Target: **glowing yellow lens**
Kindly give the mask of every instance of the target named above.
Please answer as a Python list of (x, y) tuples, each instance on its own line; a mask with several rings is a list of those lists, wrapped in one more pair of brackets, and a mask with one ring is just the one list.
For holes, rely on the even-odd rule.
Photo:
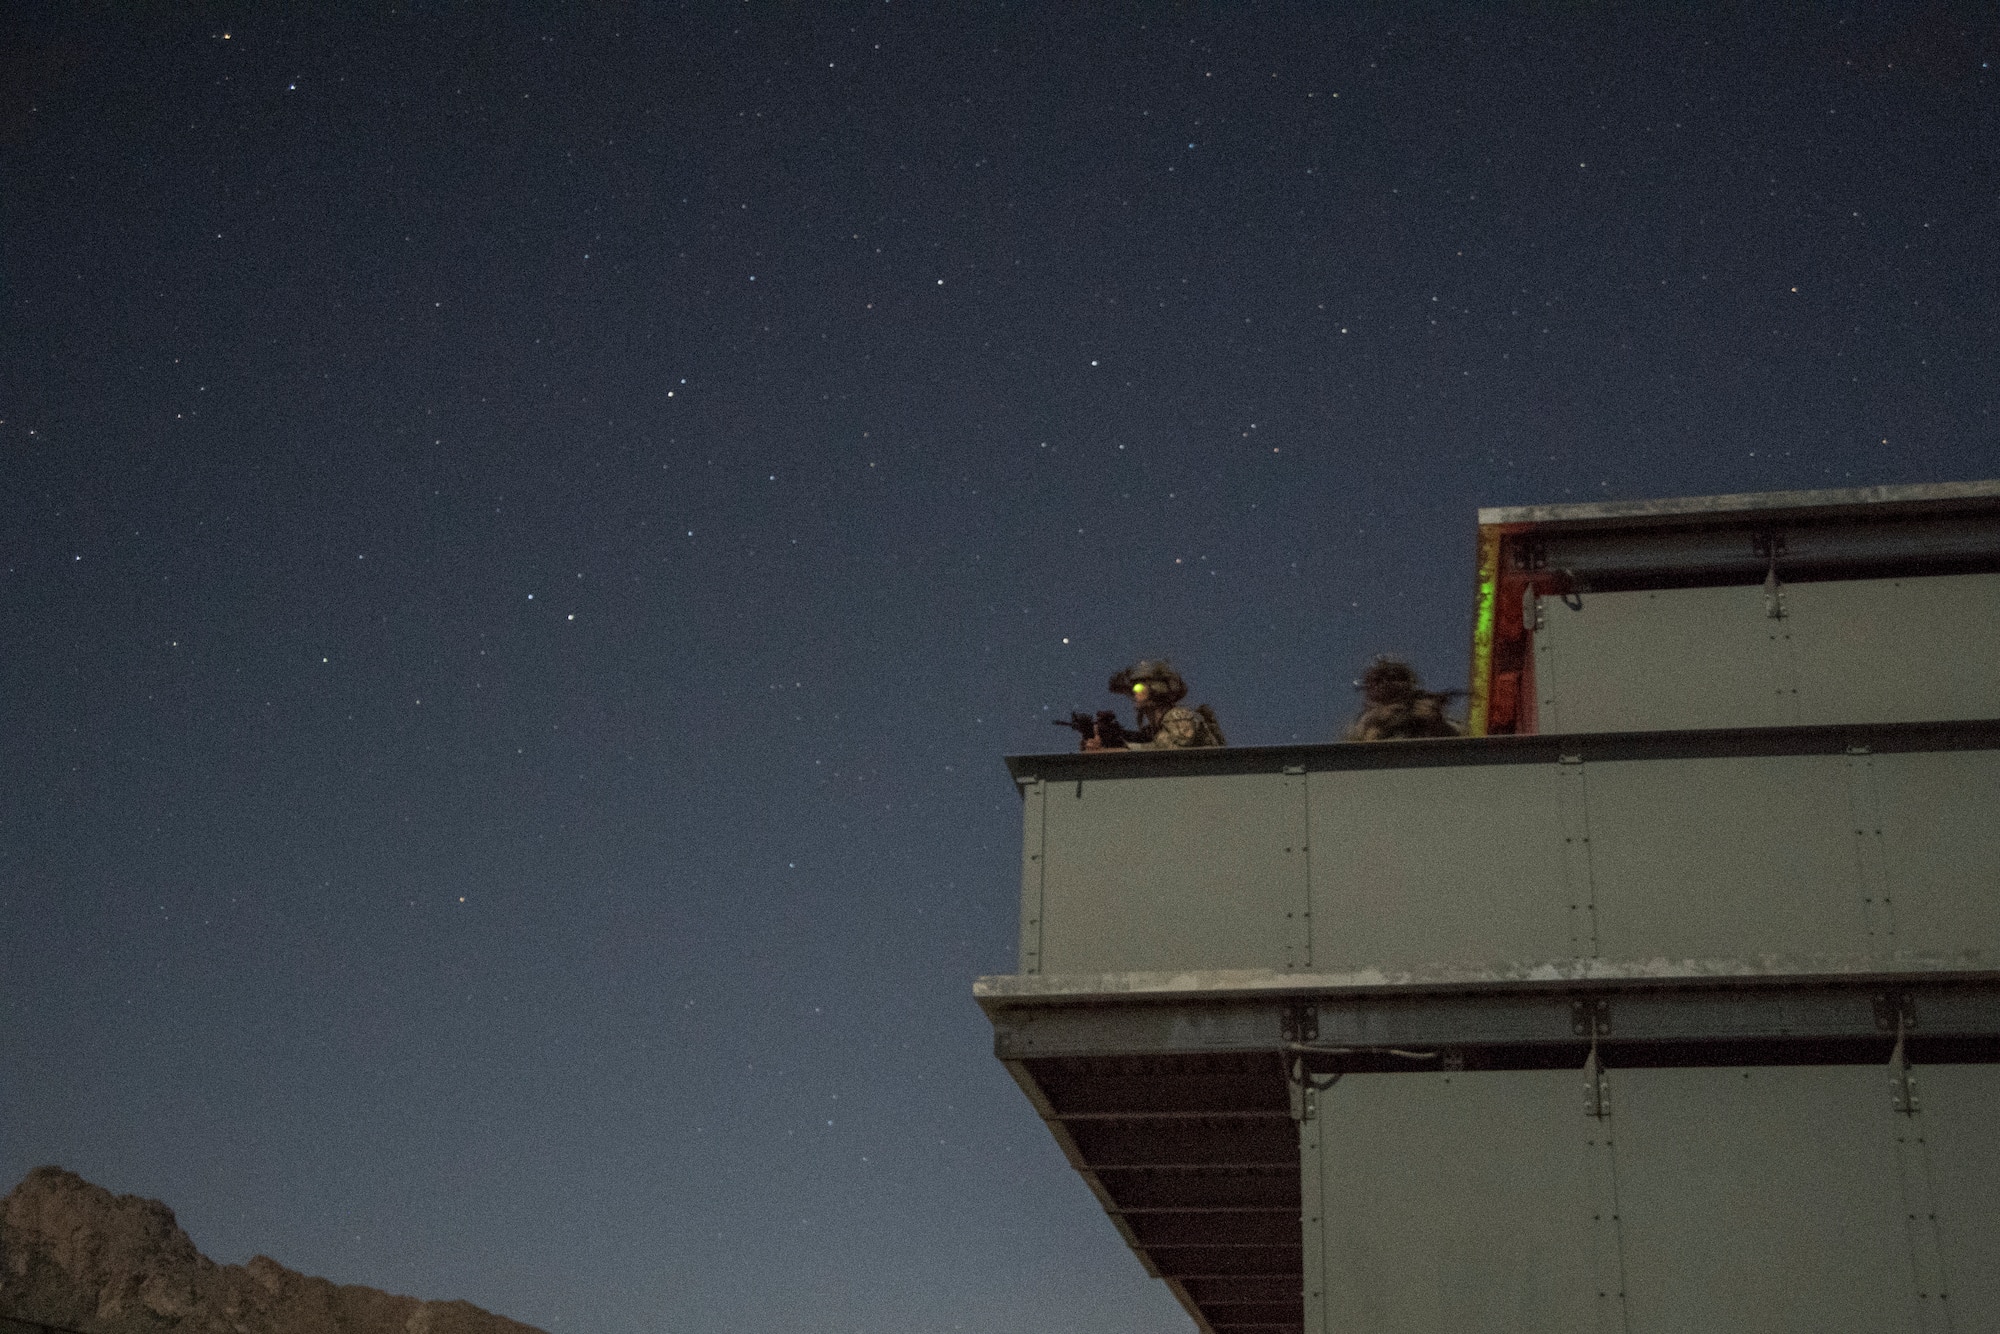
[(1146, 683), (1142, 682), (1137, 682), (1132, 687), (1132, 692), (1135, 697), (1144, 697), (1148, 692), (1148, 687)]

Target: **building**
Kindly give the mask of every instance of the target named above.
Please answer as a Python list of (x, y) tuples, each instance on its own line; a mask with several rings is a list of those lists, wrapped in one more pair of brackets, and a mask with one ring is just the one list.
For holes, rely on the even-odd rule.
[(1212, 1334), (1438, 1331), (2000, 1330), (2000, 482), (1481, 511), (1470, 731), (1462, 740), (1011, 757), (1024, 812), (1020, 970), (976, 984), (1004, 1062), (1140, 1260)]

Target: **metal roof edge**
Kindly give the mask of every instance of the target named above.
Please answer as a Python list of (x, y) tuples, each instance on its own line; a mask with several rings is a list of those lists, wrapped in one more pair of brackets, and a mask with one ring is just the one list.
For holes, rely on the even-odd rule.
[(1479, 508), (1479, 525), (1556, 523), (1750, 513), (1767, 510), (1856, 507), (1889, 504), (1912, 504), (2000, 498), (2000, 479), (1956, 482), (1754, 493), (1583, 503)]
[(1902, 952), (1886, 956), (1764, 955), (1708, 959), (1564, 959), (1485, 966), (1444, 965), (1411, 969), (1365, 968), (1333, 972), (1299, 972), (1267, 969), (1152, 971), (1060, 975), (1022, 974), (984, 976), (974, 981), (974, 997), (983, 1008), (1035, 1001), (1080, 1003), (1312, 994), (1384, 994), (1440, 991), (1568, 987), (1583, 983), (1650, 985), (1662, 983), (1762, 983), (1804, 980), (1867, 980), (1949, 975), (1963, 980), (2000, 979), (2000, 960), (1976, 950), (1952, 953)]
[(1365, 743), (1327, 742), (1157, 750), (1016, 754), (1003, 759), (1016, 785), (1038, 781), (1227, 774), (1276, 774), (1290, 769), (1315, 772), (1439, 766), (1542, 763), (1568, 753), (1592, 760), (1651, 758), (1660, 759), (1842, 753), (1860, 745), (1883, 752), (1940, 749), (1987, 749), (2000, 747), (2000, 718), (1866, 723), (1789, 724), (1780, 726), (1583, 733), (1539, 733), (1482, 737), (1427, 738)]

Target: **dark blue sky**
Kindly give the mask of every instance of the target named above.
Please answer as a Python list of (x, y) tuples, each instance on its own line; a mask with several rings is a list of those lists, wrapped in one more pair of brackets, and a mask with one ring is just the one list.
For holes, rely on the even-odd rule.
[(1408, 653), (1438, 686), (1464, 683), (1476, 505), (1993, 477), (2000, 354), (2000, 34), (1991, 5), (1657, 6), (925, 6), (895, 4), (327, 8), (16, 7), (0, 72), (0, 736), (0, 1189), (43, 1161), (171, 1203), (206, 1252), (489, 1307), (556, 1331), (1156, 1331), (1186, 1320), (1128, 1254), (992, 1055), (971, 978), (1013, 969), (1019, 814), (1001, 754), (1071, 746), (1049, 713), (1109, 705), (1103, 679), (1133, 657), (1170, 654), (1239, 743), (1333, 738), (1372, 653)]

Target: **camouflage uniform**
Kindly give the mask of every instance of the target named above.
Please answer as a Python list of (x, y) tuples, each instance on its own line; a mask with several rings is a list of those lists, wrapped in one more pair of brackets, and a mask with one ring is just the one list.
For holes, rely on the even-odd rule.
[(1128, 743), (1127, 749), (1165, 749), (1219, 746), (1225, 744), (1219, 728), (1210, 715), (1181, 706), (1173, 706), (1162, 715), (1148, 740)]
[(1375, 660), (1359, 683), (1368, 705), (1343, 734), (1344, 741), (1361, 742), (1414, 738), (1462, 736), (1462, 731), (1442, 712), (1450, 694), (1422, 690), (1418, 675), (1406, 664), (1386, 657)]
[(1145, 660), (1121, 671), (1112, 677), (1108, 687), (1113, 693), (1131, 696), (1135, 685), (1146, 684), (1146, 703), (1139, 704), (1139, 738), (1126, 742), (1126, 749), (1171, 749), (1222, 746), (1227, 744), (1213, 710), (1204, 704), (1191, 709), (1178, 703), (1188, 692), (1184, 681), (1165, 660)]

